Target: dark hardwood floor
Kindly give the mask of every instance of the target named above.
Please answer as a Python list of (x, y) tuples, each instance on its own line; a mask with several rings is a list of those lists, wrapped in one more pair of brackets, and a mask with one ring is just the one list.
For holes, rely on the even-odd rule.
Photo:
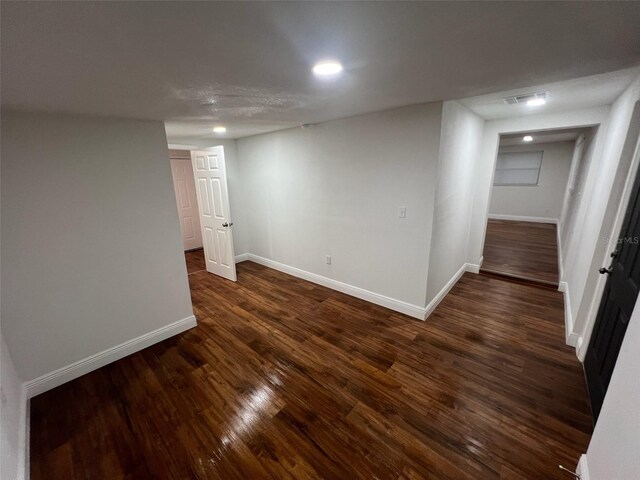
[(556, 225), (552, 224), (488, 219), (487, 228), (481, 271), (519, 278), (558, 287), (558, 267)]
[(247, 261), (238, 265), (238, 283), (233, 283), (202, 271), (188, 275), (199, 326), (32, 399), (31, 406), (31, 475), (33, 479), (257, 479), (261, 478), (390, 479), (567, 479), (557, 464), (572, 467), (586, 450), (592, 426), (581, 367), (571, 348), (564, 345), (562, 296), (558, 292), (483, 275), (465, 274), (425, 323)]
[(197, 249), (185, 252), (185, 257), (186, 261), (187, 271), (189, 275), (206, 269), (206, 265), (204, 257), (204, 252), (202, 248)]

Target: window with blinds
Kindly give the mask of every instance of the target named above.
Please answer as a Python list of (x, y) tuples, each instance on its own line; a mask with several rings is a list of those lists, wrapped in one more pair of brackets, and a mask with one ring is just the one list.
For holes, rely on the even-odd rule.
[(497, 159), (493, 185), (500, 186), (536, 186), (538, 183), (543, 153), (542, 151), (532, 151), (528, 152), (519, 152), (499, 153)]

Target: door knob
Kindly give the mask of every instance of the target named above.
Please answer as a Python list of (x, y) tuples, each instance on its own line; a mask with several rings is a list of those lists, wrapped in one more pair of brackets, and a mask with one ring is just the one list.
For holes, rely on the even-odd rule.
[(602, 274), (612, 275), (611, 274), (613, 270), (613, 267), (611, 266), (608, 268), (603, 267), (599, 269), (599, 273)]
[(233, 222), (225, 222), (221, 225), (224, 227), (228, 227), (233, 226)]

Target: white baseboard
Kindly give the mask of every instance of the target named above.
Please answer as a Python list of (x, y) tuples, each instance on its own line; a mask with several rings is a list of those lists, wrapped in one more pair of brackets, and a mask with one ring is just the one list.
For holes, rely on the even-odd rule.
[(588, 467), (588, 462), (586, 454), (582, 454), (580, 458), (577, 466), (576, 473), (580, 476), (580, 480), (590, 480), (589, 468)]
[(234, 257), (235, 263), (238, 263), (246, 261), (249, 259), (249, 254), (245, 253), (246, 254), (241, 254), (237, 255)]
[(248, 260), (288, 274), (361, 299), (422, 320), (425, 318), (425, 308), (378, 294), (367, 290), (309, 272), (252, 254), (247, 254)]
[(558, 224), (558, 219), (554, 218), (543, 217), (523, 216), (513, 215), (489, 214), (488, 217), (490, 219), (501, 220), (518, 221), (540, 223), (545, 223)]
[(465, 263), (464, 267), (466, 272), (479, 274), (477, 273), (479, 273), (484, 260), (484, 256), (482, 256), (478, 259), (478, 263)]
[(558, 291), (562, 292), (564, 297), (564, 306), (565, 328), (565, 336), (566, 344), (575, 348), (576, 348), (579, 340), (580, 336), (573, 331), (573, 321), (570, 303), (569, 291), (567, 282), (561, 281), (558, 285)]
[(467, 263), (465, 265), (465, 269), (467, 272), (474, 273), (478, 274), (480, 272), (481, 264), (483, 258), (481, 258), (479, 264), (475, 264)]
[(576, 354), (580, 362), (584, 363), (589, 344), (589, 341), (585, 342), (586, 338), (586, 336), (580, 336), (578, 339), (576, 346)]
[(196, 316), (192, 315), (163, 327), (84, 359), (41, 376), (25, 383), (26, 397), (31, 398), (83, 375), (145, 348), (196, 326)]
[(438, 305), (445, 297), (457, 282), (463, 274), (467, 271), (471, 264), (463, 264), (461, 267), (434, 298), (430, 301), (425, 310), (424, 320), (426, 320), (436, 308)]
[(580, 337), (572, 331), (568, 336), (566, 340), (566, 344), (576, 349), (578, 348), (579, 340), (580, 342)]
[(557, 247), (558, 271), (558, 277), (561, 282), (564, 277), (563, 272), (563, 260), (562, 249), (560, 229), (560, 223), (559, 219), (556, 223)]

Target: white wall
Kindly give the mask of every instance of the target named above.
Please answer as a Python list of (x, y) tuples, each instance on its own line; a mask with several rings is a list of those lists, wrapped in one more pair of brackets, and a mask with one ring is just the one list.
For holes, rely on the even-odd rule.
[(429, 304), (465, 264), (467, 259), (467, 245), (470, 226), (474, 184), (474, 166), (482, 138), (484, 120), (458, 103), (451, 101), (443, 103), (442, 130), (440, 146), (433, 226), (428, 274), (426, 303)]
[[(403, 108), (319, 124), (310, 128), (288, 130), (240, 139), (237, 143), (246, 198), (245, 211), (249, 228), (249, 250), (252, 254), (419, 307), (424, 308), (441, 126), (442, 103), (435, 103)], [(398, 218), (399, 206), (407, 206), (407, 219)], [(332, 265), (325, 264), (325, 255), (332, 255)]]
[(236, 141), (232, 139), (220, 139), (186, 138), (174, 137), (168, 139), (169, 144), (194, 147), (198, 149), (205, 149), (216, 146), (223, 146), (225, 154), (225, 158), (231, 215), (233, 223), (233, 239), (235, 254), (237, 256), (243, 254), (248, 253), (248, 234), (249, 229), (246, 221), (245, 208), (245, 196), (243, 192), (243, 183), (241, 178), (240, 165), (237, 153)]
[(640, 478), (640, 383), (638, 379), (638, 369), (640, 359), (640, 304), (636, 302), (607, 392), (598, 421), (595, 428), (586, 454), (590, 480), (635, 480)]
[(571, 241), (572, 236), (575, 231), (578, 210), (585, 193), (586, 181), (588, 174), (594, 155), (596, 134), (597, 136), (599, 130), (595, 127), (590, 129), (579, 137), (576, 142), (573, 154), (573, 160), (563, 203), (563, 208), (560, 220), (559, 232), (560, 242), (559, 249), (561, 258), (567, 255), (566, 247)]
[(4, 339), (0, 332), (0, 478), (13, 480), (24, 478), (25, 469), (26, 399), (22, 380), (18, 376)]
[(571, 164), (574, 142), (555, 142), (543, 144), (506, 146), (499, 147), (499, 153), (538, 151), (543, 152), (538, 184), (534, 186), (510, 186), (494, 185), (492, 191), (489, 211), (490, 215), (535, 217), (549, 219), (559, 219), (563, 204), (564, 196)]
[(635, 105), (640, 99), (640, 77), (638, 77), (612, 105), (603, 135), (603, 149), (599, 161), (593, 162), (588, 175), (586, 191), (578, 216), (579, 220), (577, 224), (580, 228), (573, 237), (573, 242), (567, 249), (576, 255), (566, 260), (565, 277), (571, 292), (572, 309), (575, 313), (573, 329), (574, 333), (579, 336), (578, 344), (580, 357), (584, 357), (604, 286), (605, 278), (598, 274), (598, 269), (610, 262), (609, 253), (615, 249), (615, 243), (619, 232), (613, 229), (618, 210), (623, 217), (627, 202), (622, 202), (623, 190), (629, 176), (634, 152), (640, 135), (640, 107), (632, 123), (632, 117)]
[(168, 156), (167, 143), (162, 123), (56, 115), (2, 112), (2, 332), (20, 377), (28, 381), (183, 319), (193, 317)]
[(223, 145), (225, 154), (225, 160), (227, 168), (227, 175), (230, 207), (231, 211), (231, 218), (233, 222), (233, 235), (235, 255), (245, 254), (249, 252), (249, 228), (245, 211), (245, 202), (246, 196), (244, 190), (244, 182), (242, 177), (241, 166), (237, 151), (237, 144), (235, 140), (223, 140), (209, 146)]

